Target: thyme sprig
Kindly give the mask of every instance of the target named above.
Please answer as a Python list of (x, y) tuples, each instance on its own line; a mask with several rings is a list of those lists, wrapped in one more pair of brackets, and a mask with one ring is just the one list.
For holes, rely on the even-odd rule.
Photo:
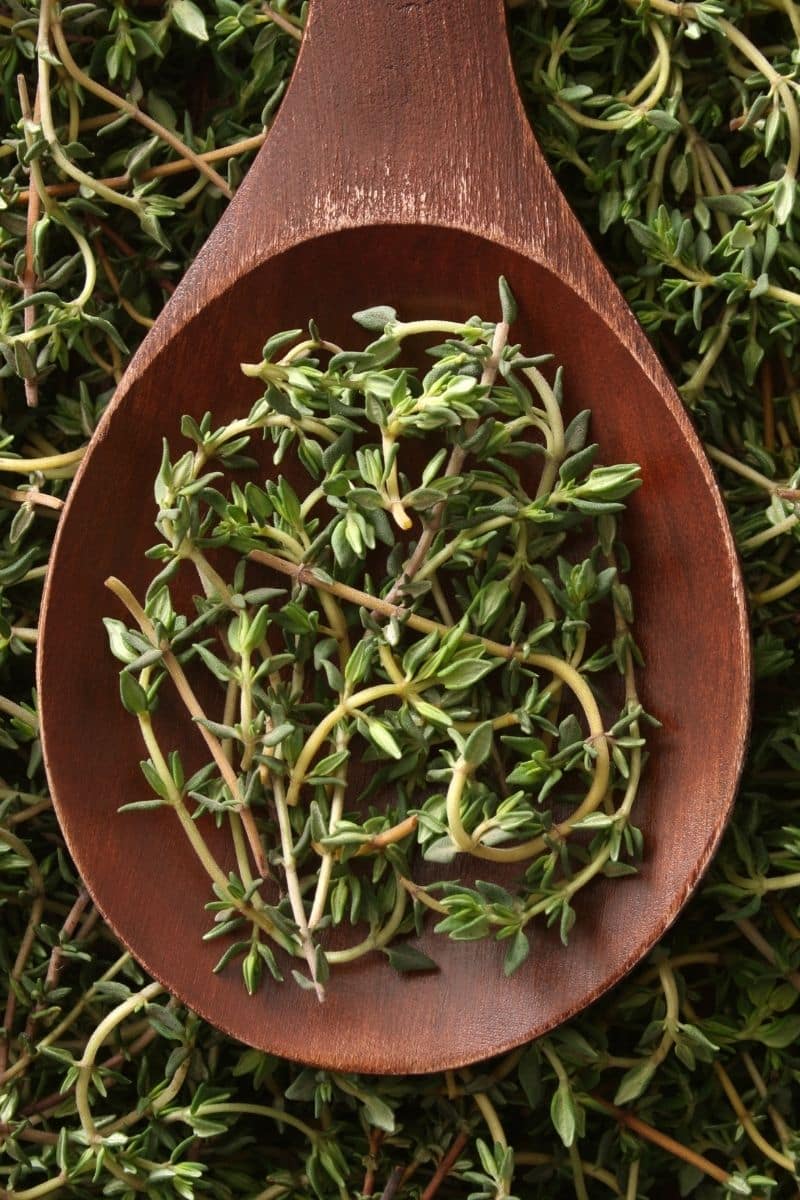
[[(414, 930), (414, 913), (437, 912), (436, 931), (459, 941), (491, 936), (508, 941), (504, 971), (513, 973), (529, 953), (528, 927), (538, 915), (558, 925), (565, 944), (576, 915), (573, 899), (596, 876), (635, 872), (642, 838), (630, 819), (641, 772), (644, 716), (635, 691), (630, 592), (620, 579), (616, 516), (640, 481), (636, 465), (597, 466), (598, 444), (587, 444), (589, 412), (581, 412), (564, 428), (560, 370), (551, 386), (535, 360), (507, 341), (516, 304), (501, 279), (502, 321), (402, 321), (385, 306), (355, 314), (359, 324), (378, 335), (363, 352), (346, 350), (296, 329), (270, 337), (259, 361), (241, 369), (265, 388), (246, 416), (221, 426), (184, 416), (181, 432), (195, 445), (175, 460), (166, 445), (155, 488), (161, 541), (148, 552), (160, 565), (142, 606), (119, 579), (107, 582), (136, 624), (106, 619), (112, 650), (122, 662), (121, 701), (137, 717), (148, 756), (141, 768), (154, 795), (124, 808), (172, 807), (214, 885), (212, 938), (232, 936), (217, 969), (240, 955), (247, 990), (256, 990), (266, 965), (275, 980), (283, 976), (268, 940), (306, 961), (308, 974), (293, 971), (298, 983), (322, 991), (330, 967), (382, 949), (399, 969), (431, 969), (435, 964), (412, 944), (394, 938)], [(160, 689), (170, 679), (205, 743), (211, 759), (187, 781), (177, 752), (164, 753), (154, 721)], [(228, 819), (237, 853), (238, 877), (225, 877), (196, 820), (205, 811)], [(278, 475), (261, 484), (230, 479), (256, 434), (271, 440)], [(590, 679), (610, 666), (626, 677), (622, 706), (606, 728)], [(397, 364), (407, 338), (447, 336), (429, 351), (435, 364), (421, 377)], [(204, 712), (184, 667), (194, 659), (217, 683), (221, 712)], [(508, 884), (464, 881), (464, 856), (514, 869)], [(172, 589), (181, 569), (191, 570), (202, 591), (190, 615), (176, 609)], [(415, 881), (415, 843), (424, 861), (454, 865), (458, 876), (425, 886)], [(617, 616), (611, 645), (591, 644), (591, 621), (605, 601)], [(321, 934), (345, 923), (369, 927), (353, 944), (329, 946)], [(222, 548), (238, 555), (230, 582), (211, 561)], [(576, 534), (595, 538), (587, 556), (568, 557)], [(268, 568), (283, 586), (266, 588), (253, 565)], [(357, 784), (360, 763), (370, 764), (370, 784)], [(435, 439), (434, 454), (420, 453), (422, 440)]]

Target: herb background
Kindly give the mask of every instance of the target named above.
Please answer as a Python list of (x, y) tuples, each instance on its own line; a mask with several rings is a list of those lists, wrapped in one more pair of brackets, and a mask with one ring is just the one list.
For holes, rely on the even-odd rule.
[(443, 1076), (376, 1079), (309, 1070), (243, 1047), (198, 1020), (144, 977), (94, 911), (69, 861), (50, 805), (39, 753), (33, 675), (38, 607), (53, 532), (76, 465), (127, 361), (222, 211), (264, 137), (296, 55), (304, 13), (296, 3), (181, 0), (37, 5), (10, 0), (0, 11), (3, 128), (0, 167), (0, 678), (0, 1196), (296, 1198), (638, 1197), (798, 1196), (800, 1061), (800, 816), (800, 703), (795, 686), (800, 585), (800, 254), (795, 183), (800, 157), (800, 9), (793, 0), (628, 4), (622, 0), (522, 3), (510, 11), (511, 43), (530, 118), (562, 187), (670, 369), (720, 476), (744, 563), (757, 657), (754, 733), (735, 817), (707, 881), (657, 950), (616, 991), (550, 1036), (507, 1057)]

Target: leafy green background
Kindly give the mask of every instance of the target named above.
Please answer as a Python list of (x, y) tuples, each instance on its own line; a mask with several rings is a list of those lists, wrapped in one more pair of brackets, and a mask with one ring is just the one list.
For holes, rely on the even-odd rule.
[[(796, 808), (800, 762), (800, 705), (794, 689), (800, 578), (800, 415), (796, 175), (800, 158), (798, 91), (800, 11), (792, 0), (630, 4), (609, 0), (515, 4), (510, 14), (511, 39), (523, 95), (537, 134), (567, 196), (669, 367), (719, 473), (745, 566), (758, 664), (755, 729), (735, 819), (707, 882), (659, 948), (614, 992), (549, 1038), (473, 1070), (414, 1079), (370, 1079), (313, 1071), (246, 1049), (205, 1025), (148, 982), (95, 913), (70, 864), (48, 799), (37, 741), (33, 672), (39, 599), (53, 532), (77, 461), (132, 352), (224, 208), (270, 121), (293, 63), (304, 14), (296, 3), (172, 0), (47, 6), (10, 0), (0, 14), (0, 57), (4, 107), (0, 204), (0, 419), (0, 955), (4, 980), (0, 1042), (0, 1196), (291, 1197), (647, 1197), (796, 1196), (800, 1006), (800, 832)], [(181, 161), (183, 146), (215, 157), (216, 180)]]

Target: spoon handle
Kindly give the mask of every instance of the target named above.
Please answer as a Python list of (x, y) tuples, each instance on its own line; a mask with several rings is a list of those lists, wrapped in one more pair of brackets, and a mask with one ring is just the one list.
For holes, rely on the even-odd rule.
[[(518, 92), (509, 51), (503, 0), (314, 0), (290, 88), (266, 144), (242, 189), (256, 221), (262, 220), (256, 209), (274, 206), (280, 192), (280, 210), (300, 237), (345, 226), (393, 222), (455, 225), (486, 233), (518, 226), (524, 208), (528, 224), (538, 209), (547, 206), (550, 229), (553, 216), (567, 209), (532, 134)], [(531, 206), (531, 176), (536, 176), (535, 204)]]
[(333, 146), (349, 148), (362, 161), (371, 161), (394, 172), (410, 168), (415, 176), (431, 162), (450, 164), (455, 180), (488, 144), (508, 135), (504, 114), (515, 107), (516, 89), (509, 53), (503, 0), (316, 0), (310, 7), (306, 36), (293, 88), (307, 116), (312, 90), (316, 96), (321, 125)]
[[(619, 335), (650, 358), (650, 375), (656, 370), (639, 327), (625, 308), (558, 187), (534, 138), (518, 91), (509, 50), (503, 0), (314, 0), (290, 85), (270, 133), (234, 199), (169, 306), (172, 319), (179, 324), (260, 264), (300, 243), (356, 227), (402, 225), (461, 229), (510, 248), (541, 264), (600, 310), (615, 314)], [(203, 280), (202, 290), (195, 287), (195, 274)]]

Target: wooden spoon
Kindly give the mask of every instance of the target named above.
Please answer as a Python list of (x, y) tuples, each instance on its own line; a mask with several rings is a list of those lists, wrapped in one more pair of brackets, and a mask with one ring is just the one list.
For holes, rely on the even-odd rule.
[[(408, 1073), (448, 1068), (501, 1052), (554, 1027), (616, 983), (660, 938), (693, 890), (719, 842), (739, 778), (749, 717), (750, 655), (743, 588), (725, 511), (704, 455), (669, 379), (555, 184), (531, 133), (516, 88), (507, 46), (502, 0), (313, 0), (300, 59), (274, 128), (232, 204), (135, 357), (93, 440), (62, 516), (45, 590), (39, 680), (45, 762), (58, 814), (77, 866), (105, 918), (145, 968), (201, 1015), (240, 1040), (282, 1055), (341, 1070)], [(376, 303), (391, 303), (405, 317), (493, 315), (501, 272), (515, 290), (522, 314), (513, 335), (530, 352), (551, 351), (564, 366), (569, 409), (590, 407), (605, 461), (639, 461), (645, 483), (631, 504), (624, 535), (633, 555), (638, 636), (648, 664), (641, 681), (645, 706), (661, 719), (635, 817), (645, 830), (646, 860), (637, 878), (593, 883), (566, 950), (548, 933), (535, 936), (531, 958), (509, 981), (501, 974), (502, 945), (434, 940), (440, 973), (399, 977), (378, 954), (334, 975), (325, 1004), (290, 983), (247, 997), (236, 964), (218, 976), (210, 972), (220, 947), (203, 942), (209, 886), (169, 811), (117, 816), (117, 806), (141, 795), (139, 730), (117, 701), (117, 665), (108, 653), (101, 617), (115, 611), (103, 580), (115, 574), (141, 594), (153, 569), (142, 554), (154, 539), (151, 491), (164, 434), (177, 443), (180, 414), (212, 411), (220, 423), (246, 411), (256, 394), (238, 364), (257, 358), (266, 334), (317, 320), (325, 336), (353, 345), (350, 313)], [(198, 732), (166, 702), (157, 717), (165, 738), (191, 758)]]

